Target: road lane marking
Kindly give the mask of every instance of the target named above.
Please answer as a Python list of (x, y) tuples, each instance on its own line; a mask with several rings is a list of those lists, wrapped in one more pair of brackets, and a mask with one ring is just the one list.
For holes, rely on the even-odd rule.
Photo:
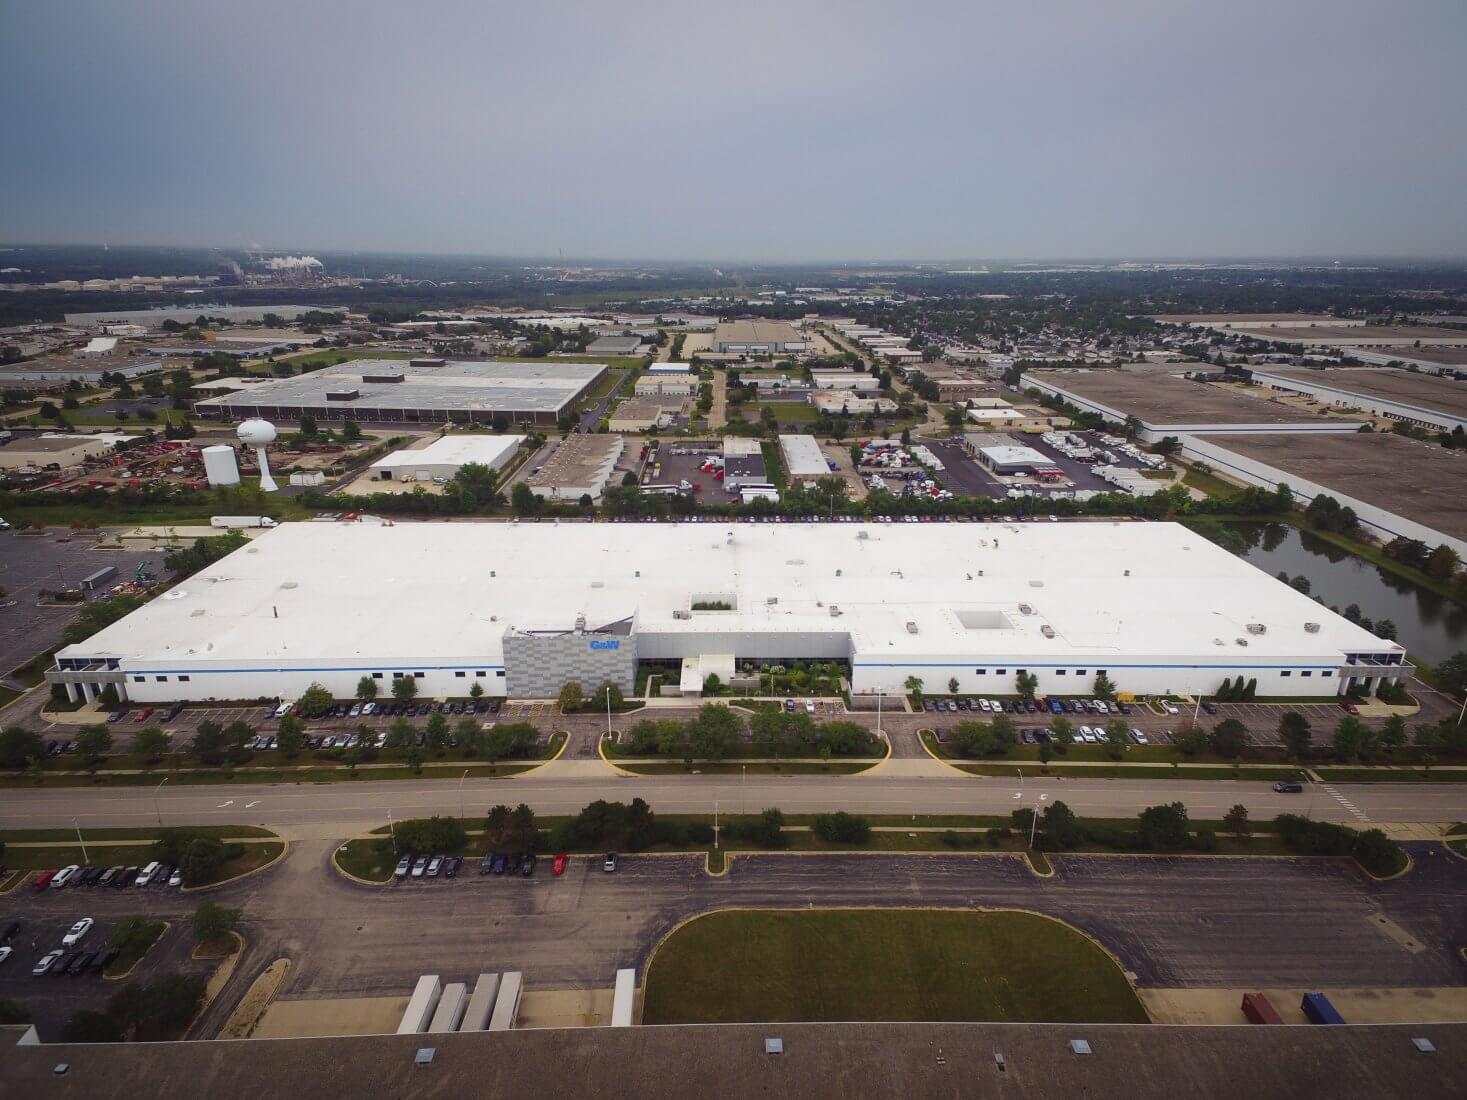
[(245, 808), (248, 809), (260, 804), (260, 800), (257, 800), (246, 803)]
[(216, 807), (220, 809), (225, 808), (234, 804), (234, 800), (230, 800), (226, 802), (221, 804)]

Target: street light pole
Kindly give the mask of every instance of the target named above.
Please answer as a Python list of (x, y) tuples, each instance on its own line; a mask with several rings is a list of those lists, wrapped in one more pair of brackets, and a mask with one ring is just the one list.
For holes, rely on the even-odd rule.
[(159, 828), (162, 829), (161, 810), (158, 797), (162, 787), (167, 782), (169, 777), (165, 777), (155, 789), (154, 800), (155, 798), (155, 812)]
[(78, 819), (74, 816), (73, 821), (77, 833), (79, 844), (81, 848), (84, 864), (88, 864), (89, 862), (85, 845), (79, 825)]
[(719, 802), (715, 799), (715, 817), (714, 828), (715, 838), (714, 845), (716, 851), (719, 847), (719, 826), (718, 822), (719, 808)]
[(463, 785), (470, 770), (466, 767), (461, 778), (458, 790), (460, 809), (460, 819), (464, 819)]
[(1031, 815), (1031, 829), (1028, 846), (1031, 850), (1033, 847), (1039, 813), (1039, 805), (1048, 799), (1046, 794), (1040, 794), (1036, 801), (1035, 807)]
[(389, 826), (394, 853), (398, 852), (395, 837), (395, 826), (390, 807), (387, 811), (387, 813), (389, 820)]

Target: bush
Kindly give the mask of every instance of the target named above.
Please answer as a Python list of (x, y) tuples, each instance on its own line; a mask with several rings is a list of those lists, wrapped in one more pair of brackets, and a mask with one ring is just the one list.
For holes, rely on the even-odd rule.
[(1356, 844), (1357, 836), (1353, 831), (1343, 826), (1328, 822), (1310, 820), (1299, 815), (1283, 814), (1277, 816), (1274, 820), (1276, 830), (1285, 846), (1306, 855), (1345, 856), (1352, 854)]
[(118, 991), (109, 1001), (106, 1014), (124, 1035), (131, 1031), (133, 1039), (142, 1040), (174, 1038), (189, 1024), (201, 1005), (205, 989), (205, 980), (201, 977), (174, 974), (161, 977), (148, 982), (131, 983)]
[(714, 838), (714, 831), (711, 825), (704, 823), (694, 823), (687, 826), (687, 835), (689, 843), (700, 845), (710, 844)]
[(774, 849), (787, 847), (789, 842), (782, 830), (784, 819), (782, 812), (775, 807), (763, 811), (758, 820), (751, 822), (734, 822), (727, 826), (727, 833), (730, 839), (749, 842), (765, 848)]
[(828, 843), (864, 844), (870, 840), (871, 826), (867, 819), (840, 811), (833, 814), (820, 814), (815, 817), (812, 828), (817, 837)]
[(456, 852), (466, 845), (468, 838), (463, 825), (454, 818), (434, 816), (427, 819), (410, 819), (395, 826), (395, 833), (398, 849), (422, 852)]
[(73, 1014), (62, 1027), (59, 1037), (62, 1043), (103, 1043), (120, 1042), (123, 1037), (122, 1028), (106, 1013), (83, 1009)]
[(1193, 846), (1196, 850), (1206, 852), (1215, 852), (1218, 847), (1218, 840), (1215, 832), (1210, 829), (1200, 829), (1193, 840)]
[(1353, 854), (1357, 862), (1369, 873), (1382, 877), (1398, 873), (1406, 864), (1406, 856), (1399, 844), (1389, 838), (1380, 829), (1369, 829), (1358, 835)]

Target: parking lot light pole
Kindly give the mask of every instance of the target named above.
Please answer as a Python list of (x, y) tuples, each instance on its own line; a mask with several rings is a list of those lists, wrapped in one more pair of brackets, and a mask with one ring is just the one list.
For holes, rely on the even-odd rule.
[(389, 827), (394, 853), (398, 851), (395, 836), (395, 824), (393, 820), (391, 808), (387, 809), (387, 815), (389, 819)]
[(715, 834), (714, 845), (716, 851), (719, 847), (719, 826), (718, 822), (719, 808), (719, 802), (715, 799), (715, 811), (714, 834)]
[(458, 791), (460, 807), (460, 819), (463, 819), (465, 815), (464, 811), (463, 792), (464, 782), (470, 770), (466, 767), (461, 778)]
[(78, 819), (74, 816), (73, 821), (77, 834), (83, 857), (83, 864), (89, 863), (84, 841), (79, 825)]
[(1035, 807), (1031, 816), (1031, 831), (1028, 846), (1032, 850), (1036, 831), (1040, 805), (1047, 800), (1047, 794), (1040, 794), (1036, 801)]
[(162, 829), (161, 810), (158, 797), (162, 787), (167, 782), (169, 777), (165, 777), (155, 789), (154, 800), (155, 798), (155, 812), (159, 828)]

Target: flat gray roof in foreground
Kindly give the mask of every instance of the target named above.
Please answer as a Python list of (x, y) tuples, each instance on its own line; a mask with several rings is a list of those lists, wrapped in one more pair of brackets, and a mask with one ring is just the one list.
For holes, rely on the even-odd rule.
[[(414, 368), (408, 360), (361, 359), (327, 367), (294, 377), (256, 384), (241, 392), (198, 401), (199, 409), (272, 406), (289, 407), (326, 407), (345, 410), (410, 408), (414, 409), (558, 413), (607, 369), (605, 364), (535, 361), (449, 361), (438, 367)], [(327, 392), (355, 388), (360, 395), (351, 401), (327, 400)], [(403, 373), (402, 382), (363, 382), (363, 376)]]
[(1385, 432), (1337, 433), (1196, 435), (1201, 440), (1298, 476), (1453, 537), (1467, 539), (1467, 454)]
[[(0, 1066), (0, 1091), (19, 1097), (135, 1100), (146, 1097), (495, 1097), (499, 1100), (541, 1100), (545, 1097), (754, 1100), (825, 1097), (847, 1100), (975, 1097), (1150, 1100), (1162, 1096), (1197, 1100), (1296, 1100), (1300, 1096), (1453, 1099), (1467, 1095), (1467, 1024), (1373, 1026), (1191, 1026), (1055, 1024), (787, 1023), (583, 1028), (340, 1038), (6, 1047)], [(782, 1039), (783, 1054), (764, 1054), (766, 1037)], [(1435, 1053), (1420, 1053), (1411, 1041), (1419, 1036), (1431, 1040)], [(1072, 1039), (1087, 1040), (1091, 1054), (1073, 1054)], [(415, 1054), (432, 1047), (431, 1064), (415, 1065)]]

